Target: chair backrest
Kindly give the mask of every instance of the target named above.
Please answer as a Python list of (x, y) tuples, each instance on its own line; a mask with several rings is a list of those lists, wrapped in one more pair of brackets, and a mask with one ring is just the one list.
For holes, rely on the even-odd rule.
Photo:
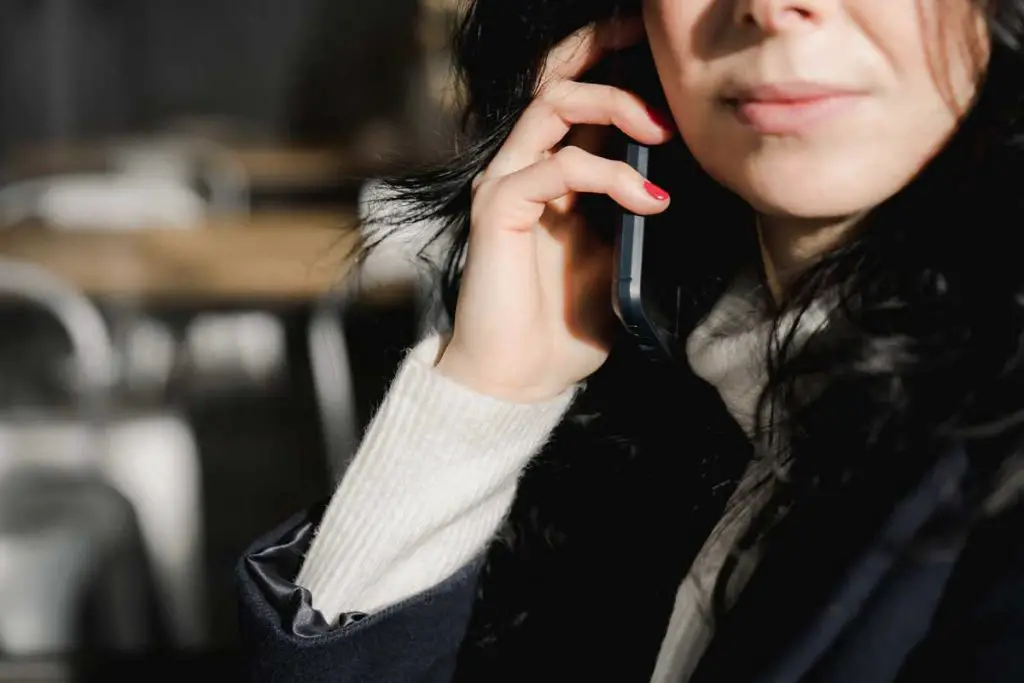
[[(101, 428), (106, 420), (116, 373), (115, 358), (105, 322), (97, 309), (80, 292), (36, 266), (0, 258), (0, 297), (20, 299), (49, 312), (64, 328), (72, 349), (75, 391), (82, 414), (71, 424), (18, 415), (0, 421), (0, 574), (0, 647), (7, 656), (61, 655), (78, 646), (78, 610), (98, 578), (109, 575), (111, 558), (124, 557), (128, 547), (142, 553), (134, 511), (122, 494), (102, 479), (105, 434)], [(106, 604), (101, 612), (127, 624), (133, 633), (117, 645), (140, 643), (150, 619), (136, 606), (115, 617)], [(126, 572), (120, 580), (135, 579), (145, 573), (145, 561), (132, 561), (116, 570)]]
[(317, 402), (329, 472), (336, 483), (340, 480), (357, 449), (360, 436), (352, 368), (344, 326), (344, 317), (347, 301), (345, 296), (325, 296), (316, 306), (310, 320), (308, 334), (309, 352), (314, 390)]
[(106, 322), (97, 307), (81, 292), (68, 283), (35, 265), (11, 259), (0, 257), (0, 297), (26, 302), (49, 313), (64, 329), (71, 346), (74, 390), (82, 417), (88, 421), (101, 421), (106, 418), (110, 407), (111, 392), (119, 374), (117, 360)]
[[(21, 567), (14, 575), (0, 576), (0, 604), (38, 615), (38, 620), (26, 622), (0, 615), (0, 650), (12, 651), (12, 639), (25, 651), (67, 642), (71, 636), (63, 623), (74, 617), (85, 575), (96, 576), (94, 564), (112, 545), (127, 544), (136, 556), (143, 552), (147, 557), (125, 560), (116, 570), (122, 576), (97, 575), (98, 582), (130, 580), (153, 579), (173, 643), (185, 647), (203, 646), (206, 637), (202, 537), (201, 465), (192, 429), (182, 417), (168, 411), (125, 415), (113, 411), (112, 390), (120, 375), (117, 357), (102, 315), (92, 302), (70, 285), (35, 266), (0, 257), (0, 297), (23, 300), (50, 313), (60, 323), (70, 341), (75, 380), (73, 390), (79, 413), (0, 414), (0, 487), (19, 494), (7, 495), (0, 507), (0, 557), (9, 557)], [(142, 634), (149, 615), (141, 613), (151, 602), (117, 597), (114, 590), (97, 615), (132, 627), (112, 633), (113, 643), (132, 644), (135, 630)], [(25, 528), (21, 522), (48, 499), (33, 492), (69, 490), (70, 502), (49, 517), (52, 523), (21, 534), (4, 533), (5, 528)], [(26, 573), (33, 562), (47, 563), (63, 557), (64, 582), (65, 600), (45, 593), (46, 582), (34, 581)], [(90, 553), (72, 551), (80, 546), (83, 536)], [(30, 594), (42, 601), (33, 613)]]

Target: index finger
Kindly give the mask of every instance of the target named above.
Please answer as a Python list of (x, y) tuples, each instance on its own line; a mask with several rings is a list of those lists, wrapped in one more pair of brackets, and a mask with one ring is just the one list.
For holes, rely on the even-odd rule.
[(548, 55), (541, 73), (541, 85), (555, 80), (577, 79), (608, 53), (625, 48), (640, 42), (645, 33), (642, 17), (637, 16), (619, 17), (588, 26), (574, 33), (556, 45)]

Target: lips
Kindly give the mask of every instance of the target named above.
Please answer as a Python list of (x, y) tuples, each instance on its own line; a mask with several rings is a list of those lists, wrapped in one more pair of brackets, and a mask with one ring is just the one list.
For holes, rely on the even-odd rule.
[(864, 97), (864, 92), (851, 88), (827, 84), (806, 82), (763, 84), (746, 87), (737, 87), (727, 91), (724, 100), (741, 123), (764, 135), (800, 135), (847, 111)]

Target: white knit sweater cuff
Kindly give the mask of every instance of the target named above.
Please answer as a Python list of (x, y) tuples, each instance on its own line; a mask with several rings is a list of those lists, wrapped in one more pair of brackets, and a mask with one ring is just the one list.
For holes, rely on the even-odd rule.
[(571, 403), (574, 390), (542, 404), (515, 404), (480, 395), (442, 376), (433, 367), (441, 342), (437, 336), (423, 340), (403, 362), (351, 465), (331, 501), (296, 582), (311, 592), (313, 604), (331, 623), (343, 612), (372, 612), (404, 600), (445, 580), (485, 548), (512, 504), (519, 475), (531, 457), (538, 452)]

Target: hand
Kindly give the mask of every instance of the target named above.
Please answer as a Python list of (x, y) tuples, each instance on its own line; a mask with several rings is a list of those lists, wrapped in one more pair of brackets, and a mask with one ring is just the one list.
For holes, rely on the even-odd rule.
[(612, 249), (588, 230), (575, 206), (578, 193), (604, 193), (631, 212), (644, 215), (658, 214), (668, 208), (669, 196), (623, 162), (603, 158), (588, 150), (598, 149), (593, 126), (615, 126), (644, 145), (660, 145), (674, 136), (665, 116), (651, 112), (636, 95), (609, 85), (580, 83), (575, 80), (609, 52), (642, 40), (644, 27), (638, 18), (586, 28), (557, 45), (546, 61), (538, 97), (528, 107), (489, 166), (474, 183), (468, 249), (451, 339), (437, 364), (439, 371), (475, 391), (514, 402), (535, 402), (553, 398), (596, 371), (607, 358), (614, 317), (611, 304)]

